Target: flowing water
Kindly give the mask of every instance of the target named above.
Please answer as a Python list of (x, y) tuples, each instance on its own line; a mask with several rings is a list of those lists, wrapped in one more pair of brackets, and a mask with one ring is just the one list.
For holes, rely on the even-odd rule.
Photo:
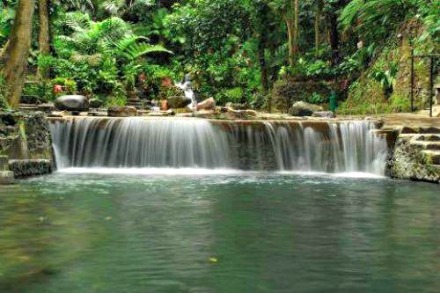
[(71, 174), (60, 172), (53, 175), (20, 182), (12, 187), (0, 187), (0, 292), (40, 293), (121, 292), (139, 293), (182, 292), (224, 293), (295, 292), (438, 292), (440, 285), (440, 206), (439, 187), (435, 185), (379, 179), (340, 178), (334, 175), (306, 176), (281, 173), (226, 171), (211, 170), (207, 175), (200, 168), (196, 175), (179, 175), (180, 169), (175, 169), (176, 173), (142, 174), (142, 170), (131, 175), (127, 169), (116, 175), (89, 169), (89, 174)]
[(286, 122), (226, 123), (195, 119), (146, 119), (142, 118), (120, 119), (98, 118), (78, 118), (72, 120), (52, 123), (51, 128), (58, 167), (62, 169), (75, 167), (98, 168), (187, 168), (290, 171), (339, 173), (348, 172), (361, 172), (384, 176), (386, 158), (388, 153), (386, 139), (375, 135), (373, 123), (362, 121), (353, 121), (336, 123), (318, 122), (314, 123)]
[(221, 122), (192, 119), (142, 119), (76, 118), (72, 120), (53, 122), (51, 128), (58, 170), (56, 174), (20, 182), (16, 185), (0, 188), (0, 292), (47, 293), (106, 292), (154, 293), (333, 292), (437, 292), (440, 287), (440, 202), (438, 186), (408, 182), (398, 182), (383, 178), (388, 150), (386, 140), (374, 133), (375, 124), (367, 122), (314, 123), (300, 122)]

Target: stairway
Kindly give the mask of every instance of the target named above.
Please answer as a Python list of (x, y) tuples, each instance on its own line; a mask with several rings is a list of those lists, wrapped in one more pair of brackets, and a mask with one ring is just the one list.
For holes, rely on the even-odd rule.
[(411, 140), (410, 145), (414, 146), (420, 149), (423, 154), (429, 158), (434, 166), (440, 168), (440, 134), (422, 134), (413, 136), (415, 137)]

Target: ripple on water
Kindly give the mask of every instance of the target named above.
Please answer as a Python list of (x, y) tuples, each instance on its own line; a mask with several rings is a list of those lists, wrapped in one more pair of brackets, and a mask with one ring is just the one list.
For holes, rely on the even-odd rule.
[[(257, 292), (291, 292), (293, 287), (299, 291), (345, 291), (404, 292), (435, 291), (438, 287), (440, 259), (435, 257), (440, 239), (438, 186), (373, 178), (348, 178), (317, 174), (302, 175), (285, 173), (246, 172), (237, 174), (202, 174), (165, 176), (160, 174), (86, 174), (62, 173), (21, 181), (17, 185), (0, 189), (0, 281), (0, 292), (44, 293), (49, 292), (84, 292), (84, 288), (97, 288), (96, 292)], [(54, 273), (34, 276), (36, 270)], [(17, 282), (22, 276), (31, 276), (24, 282)], [(16, 287), (3, 290), (9, 283)]]

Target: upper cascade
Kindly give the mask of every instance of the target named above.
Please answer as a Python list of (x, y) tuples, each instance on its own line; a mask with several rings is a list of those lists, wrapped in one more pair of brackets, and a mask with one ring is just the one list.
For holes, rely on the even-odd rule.
[(187, 168), (228, 169), (262, 171), (292, 171), (337, 173), (352, 172), (361, 172), (384, 175), (388, 151), (386, 139), (374, 133), (375, 126), (373, 122), (361, 121), (323, 122), (254, 122), (250, 123), (222, 121), (212, 121), (197, 119), (150, 119), (138, 118), (120, 119), (87, 117), (51, 122), (51, 130), (58, 169), (75, 167), (96, 168)]

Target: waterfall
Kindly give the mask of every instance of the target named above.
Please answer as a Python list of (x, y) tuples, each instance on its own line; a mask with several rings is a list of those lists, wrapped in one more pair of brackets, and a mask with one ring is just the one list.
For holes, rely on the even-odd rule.
[(262, 171), (269, 170), (340, 173), (347, 172), (363, 172), (384, 175), (386, 157), (388, 153), (386, 139), (374, 134), (374, 123), (362, 121), (332, 122), (245, 122), (214, 121), (195, 119), (99, 118), (85, 117), (51, 122), (51, 130), (58, 169), (75, 167), (100, 168), (185, 168), (228, 169)]

